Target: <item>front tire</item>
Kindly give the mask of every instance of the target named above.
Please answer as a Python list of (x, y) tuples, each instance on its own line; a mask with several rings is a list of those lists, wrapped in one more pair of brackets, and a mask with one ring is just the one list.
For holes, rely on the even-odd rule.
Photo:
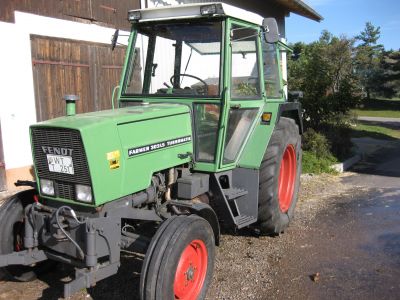
[(276, 235), (281, 233), (286, 229), (294, 215), (294, 210), (298, 197), (298, 193), (300, 182), (302, 152), (301, 147), (301, 138), (298, 127), (293, 119), (281, 117), (275, 128), (270, 140), (261, 165), (259, 177), (260, 178), (259, 191), (259, 206), (258, 223), (262, 233)]
[(213, 230), (207, 221), (195, 215), (189, 216), (174, 216), (163, 223), (153, 238), (146, 254), (141, 273), (141, 296), (143, 300), (181, 299), (188, 300), (204, 299), (208, 288), (211, 282), (214, 265), (215, 251), (215, 243)]
[[(33, 198), (36, 194), (35, 190), (31, 189), (17, 193), (6, 200), (0, 208), (0, 254), (6, 254), (11, 253), (14, 251), (18, 252), (24, 249), (23, 243), (24, 233), (24, 208), (29, 204), (33, 203), (34, 199)], [(32, 281), (36, 279), (38, 275), (47, 271), (53, 266), (52, 262), (47, 261), (45, 262), (39, 263), (34, 267), (14, 265), (5, 267), (0, 269), (3, 274), (10, 280), (25, 282)]]

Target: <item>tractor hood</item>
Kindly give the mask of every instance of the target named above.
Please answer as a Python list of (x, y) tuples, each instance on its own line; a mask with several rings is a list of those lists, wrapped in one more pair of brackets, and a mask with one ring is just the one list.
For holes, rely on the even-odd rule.
[(144, 105), (134, 106), (112, 110), (107, 110), (82, 114), (72, 115), (74, 116), (61, 117), (42, 122), (35, 125), (36, 126), (51, 126), (81, 130), (87, 130), (93, 126), (97, 127), (102, 123), (117, 125), (125, 123), (134, 122), (150, 119), (185, 113), (189, 113), (189, 106), (178, 104), (142, 104)]
[[(41, 193), (42, 197), (78, 204), (96, 206), (109, 202), (145, 189), (150, 186), (152, 175), (158, 172), (190, 162), (193, 151), (192, 130), (192, 121), (189, 106), (177, 104), (146, 104), (143, 105), (57, 118), (31, 126), (31, 135), (34, 164), (38, 183), (43, 179), (54, 181), (56, 195), (52, 198)], [(77, 185), (91, 186), (92, 201), (85, 203), (76, 199)]]

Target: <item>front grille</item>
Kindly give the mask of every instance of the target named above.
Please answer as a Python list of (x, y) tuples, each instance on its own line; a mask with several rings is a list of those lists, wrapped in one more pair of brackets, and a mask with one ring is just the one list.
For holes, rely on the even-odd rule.
[[(57, 197), (66, 199), (75, 200), (75, 184), (91, 185), (90, 175), (87, 160), (80, 133), (79, 131), (75, 130), (60, 128), (51, 128), (33, 127), (31, 130), (33, 147), (33, 151), (36, 171), (40, 179), (49, 179), (55, 181), (55, 191)], [(74, 175), (55, 172), (50, 172), (47, 161), (47, 155), (43, 152), (42, 146), (49, 147), (55, 147), (72, 149), (72, 157), (74, 169)]]
[(74, 184), (60, 181), (56, 181), (55, 184), (55, 191), (58, 196), (58, 197), (67, 199), (76, 200), (75, 197), (75, 186)]

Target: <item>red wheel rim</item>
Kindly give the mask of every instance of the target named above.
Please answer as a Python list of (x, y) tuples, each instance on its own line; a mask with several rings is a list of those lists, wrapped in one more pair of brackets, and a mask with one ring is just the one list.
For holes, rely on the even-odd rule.
[(200, 240), (193, 240), (183, 251), (180, 258), (175, 275), (174, 284), (174, 289), (175, 299), (190, 300), (196, 300), (203, 286), (207, 271), (207, 261), (208, 257), (206, 245)]
[(278, 182), (278, 189), (279, 205), (282, 212), (287, 212), (290, 206), (293, 196), (294, 189), (296, 177), (297, 167), (296, 155), (294, 146), (290, 144), (286, 148), (281, 162), (279, 175)]

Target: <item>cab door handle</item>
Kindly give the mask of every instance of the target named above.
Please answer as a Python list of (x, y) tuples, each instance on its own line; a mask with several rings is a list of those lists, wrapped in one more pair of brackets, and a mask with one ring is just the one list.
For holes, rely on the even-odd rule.
[(229, 107), (232, 109), (240, 109), (241, 107), (241, 105), (239, 104), (234, 104)]

